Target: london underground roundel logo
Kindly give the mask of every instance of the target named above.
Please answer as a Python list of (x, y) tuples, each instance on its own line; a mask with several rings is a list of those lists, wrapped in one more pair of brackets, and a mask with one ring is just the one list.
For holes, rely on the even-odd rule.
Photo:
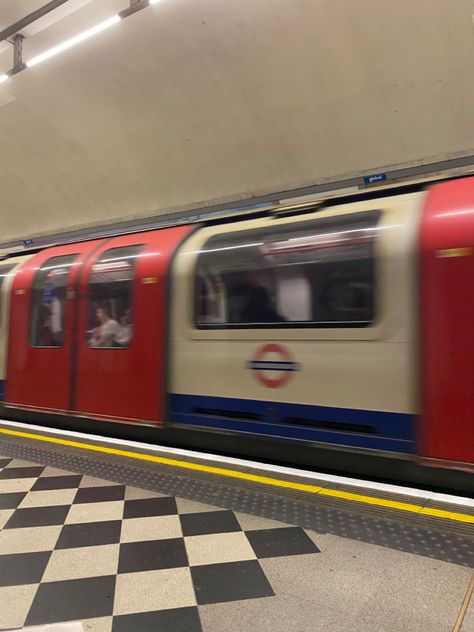
[(275, 343), (268, 343), (258, 347), (251, 361), (247, 362), (247, 368), (252, 370), (257, 380), (266, 387), (271, 388), (280, 388), (287, 384), (291, 379), (293, 372), (301, 370), (301, 365), (294, 361), (293, 357), (288, 348), (283, 345)]

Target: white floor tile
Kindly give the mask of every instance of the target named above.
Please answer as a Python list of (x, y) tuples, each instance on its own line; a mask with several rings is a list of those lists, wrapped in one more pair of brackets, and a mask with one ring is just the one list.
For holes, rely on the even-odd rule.
[(108, 501), (106, 502), (80, 503), (72, 505), (66, 518), (65, 524), (72, 524), (94, 522), (113, 520), (121, 520), (123, 516), (124, 501)]
[(52, 526), (43, 526), (31, 528), (3, 529), (0, 533), (0, 554), (4, 555), (7, 554), (22, 553), (53, 550), (59, 537), (62, 528), (61, 524)]
[(211, 534), (205, 535), (191, 536), (184, 538), (190, 566), (249, 560), (257, 558), (244, 532), (232, 532), (234, 533)]
[(17, 628), (23, 626), (27, 615), (32, 603), (37, 590), (38, 584), (30, 584), (26, 585), (4, 587), (0, 587), (0, 629)]
[(192, 606), (196, 605), (194, 590), (189, 568), (175, 568), (162, 570), (130, 573), (118, 575), (117, 580), (114, 607), (114, 615), (126, 614)]
[(72, 503), (77, 492), (76, 487), (71, 489), (46, 490), (38, 491), (30, 491), (25, 497), (18, 508), (55, 506), (58, 505), (68, 505)]
[(165, 516), (157, 516), (127, 519), (122, 522), (121, 542), (130, 542), (165, 539), (182, 537), (182, 532), (180, 520), (178, 515), (167, 515)]
[(74, 548), (57, 550), (53, 551), (43, 576), (42, 582), (60, 581), (117, 574), (119, 551), (119, 544), (110, 544), (99, 546)]

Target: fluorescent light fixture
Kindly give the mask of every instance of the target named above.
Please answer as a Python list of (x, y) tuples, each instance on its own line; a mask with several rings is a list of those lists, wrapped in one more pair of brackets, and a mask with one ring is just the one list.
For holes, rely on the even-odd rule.
[(6, 74), (2, 74), (1, 76), (0, 74), (0, 84), (6, 81), (9, 77), (10, 76)]
[(156, 4), (161, 0), (149, 0), (149, 4), (152, 5)]
[(116, 15), (108, 19), (87, 30), (40, 54), (25, 63), (28, 67), (32, 67), (45, 60), (91, 37), (117, 23), (121, 21), (120, 15)]

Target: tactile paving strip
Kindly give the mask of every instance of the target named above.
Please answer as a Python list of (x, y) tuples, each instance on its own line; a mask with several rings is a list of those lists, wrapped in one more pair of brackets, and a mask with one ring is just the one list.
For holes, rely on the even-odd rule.
[(56, 445), (40, 448), (33, 441), (8, 439), (1, 437), (0, 442), (0, 452), (5, 455), (123, 483), (129, 485), (191, 499), (197, 501), (292, 524), (321, 533), (328, 533), (390, 548), (474, 568), (474, 538), (472, 526), (454, 525), (445, 520), (434, 520), (433, 524), (420, 521), (388, 518), (384, 509), (364, 511), (354, 503), (342, 502), (335, 499), (326, 499), (322, 502), (304, 495), (275, 493), (241, 482), (237, 484), (212, 476), (180, 471), (154, 464), (128, 462), (124, 458), (92, 453), (86, 456), (74, 449)]

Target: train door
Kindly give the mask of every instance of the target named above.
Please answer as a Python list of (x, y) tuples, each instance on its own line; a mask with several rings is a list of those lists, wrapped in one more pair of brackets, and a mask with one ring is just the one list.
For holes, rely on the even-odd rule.
[(80, 280), (81, 294), (77, 338), (77, 369), (75, 373), (75, 395), (73, 408), (80, 414), (117, 420), (154, 424), (163, 423), (163, 395), (165, 374), (167, 273), (170, 259), (178, 244), (191, 229), (184, 226), (144, 233), (117, 237), (103, 244), (82, 271)]
[(71, 409), (71, 378), (74, 359), (75, 295), (75, 286), (80, 268), (99, 242), (90, 242), (69, 246), (61, 246), (45, 250), (28, 259), (15, 274), (12, 285), (7, 370), (6, 404), (43, 410), (65, 411)]
[(427, 457), (474, 464), (474, 458), (474, 291), (474, 177), (437, 185), (429, 192), (423, 216), (421, 235), (420, 287), (421, 313), (422, 437), (422, 455)]

